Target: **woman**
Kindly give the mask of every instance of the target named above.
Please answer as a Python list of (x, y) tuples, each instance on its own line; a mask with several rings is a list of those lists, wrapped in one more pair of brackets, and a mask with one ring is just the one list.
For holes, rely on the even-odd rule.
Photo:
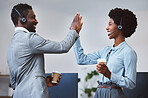
[[(114, 43), (113, 46), (108, 46), (96, 52), (87, 54), (88, 55), (84, 54), (83, 48), (82, 48), (80, 43), (80, 39), (78, 39), (74, 45), (75, 54), (77, 61), (78, 64), (81, 65), (92, 64), (96, 64), (96, 68), (99, 73), (99, 78), (97, 90), (95, 96), (95, 98), (124, 98), (126, 97), (122, 91), (121, 87), (122, 88), (126, 88), (131, 89), (135, 88), (136, 84), (136, 70), (137, 56), (135, 51), (126, 43), (125, 38), (127, 38), (131, 36), (134, 33), (137, 26), (137, 20), (136, 16), (132, 12), (127, 9), (115, 8), (110, 11), (108, 15), (110, 18), (108, 23), (108, 27), (105, 29), (107, 30), (109, 39), (114, 39)], [(101, 63), (97, 63), (97, 59), (101, 59), (99, 58), (105, 58), (106, 60), (106, 64)]]

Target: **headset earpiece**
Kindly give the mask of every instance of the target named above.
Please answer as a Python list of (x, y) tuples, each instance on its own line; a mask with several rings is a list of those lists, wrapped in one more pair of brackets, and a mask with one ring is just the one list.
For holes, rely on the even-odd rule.
[(13, 8), (21, 18), (20, 21), (23, 25), (24, 22), (25, 24), (26, 22), (27, 21), (25, 17), (22, 17), (22, 16), (16, 8)]
[(20, 20), (21, 23), (26, 23), (27, 19), (26, 21), (26, 18), (22, 17)]
[(118, 29), (121, 30), (122, 28), (122, 26), (120, 25), (118, 25)]
[(122, 16), (121, 18), (119, 26), (118, 24), (118, 29), (121, 30), (122, 28)]

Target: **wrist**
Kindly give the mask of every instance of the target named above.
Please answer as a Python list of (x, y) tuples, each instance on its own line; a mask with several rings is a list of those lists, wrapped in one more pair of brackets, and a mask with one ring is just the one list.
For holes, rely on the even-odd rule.
[(111, 72), (109, 71), (108, 76), (109, 80), (111, 77)]
[(76, 28), (75, 27), (71, 27), (68, 29), (72, 30), (76, 30)]

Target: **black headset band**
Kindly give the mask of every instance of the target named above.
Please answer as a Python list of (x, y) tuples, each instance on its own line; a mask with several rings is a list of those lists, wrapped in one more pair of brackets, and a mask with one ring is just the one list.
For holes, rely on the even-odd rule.
[(15, 8), (13, 8), (21, 18), (22, 18), (22, 16), (19, 11)]
[(26, 18), (22, 17), (22, 16), (19, 11), (15, 8), (13, 8), (16, 12), (21, 18), (20, 21), (21, 23), (25, 23), (27, 21)]

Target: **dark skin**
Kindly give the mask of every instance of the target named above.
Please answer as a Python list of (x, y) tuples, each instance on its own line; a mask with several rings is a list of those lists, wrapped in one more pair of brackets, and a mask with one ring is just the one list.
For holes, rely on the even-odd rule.
[[(110, 35), (109, 38), (110, 39), (114, 39), (114, 47), (118, 46), (118, 45), (124, 41), (125, 41), (125, 38), (122, 33), (122, 30), (117, 30), (117, 31)], [(107, 66), (105, 65), (107, 64), (102, 63), (98, 63), (96, 66), (97, 72), (101, 73), (102, 74), (106, 77), (110, 79), (111, 77), (111, 73)], [(115, 21), (111, 18), (110, 18), (108, 23), (108, 27), (106, 29), (109, 34), (116, 30), (118, 25), (113, 22)]]
[(110, 79), (111, 75), (111, 73), (107, 66), (103, 63), (98, 63), (96, 66), (97, 71), (102, 74), (106, 77)]
[[(27, 22), (22, 24), (20, 21), (21, 18), (19, 16), (18, 21), (18, 25), (15, 26), (17, 27), (22, 27), (26, 28), (29, 32), (36, 32), (35, 28), (36, 30), (36, 24), (37, 26), (38, 22), (36, 18), (36, 16), (33, 11), (34, 10), (29, 10), (31, 9), (27, 10), (30, 12), (28, 13), (26, 18), (27, 20)], [(74, 18), (71, 24), (70, 29), (71, 30), (76, 30), (79, 35), (79, 33), (80, 31), (83, 24), (84, 23), (80, 20), (82, 20), (82, 15), (81, 17), (80, 13), (77, 13)]]
[(46, 77), (46, 81), (47, 87), (50, 87), (58, 85), (59, 81), (60, 83), (60, 80), (62, 75), (62, 73), (57, 81), (58, 82), (58, 83), (53, 83), (51, 83), (51, 82), (53, 78), (52, 76), (48, 76)]
[(76, 30), (79, 35), (79, 33), (83, 24), (83, 22), (81, 22), (82, 18), (82, 16), (80, 16), (80, 13), (77, 13), (73, 20), (73, 21), (70, 27), (70, 30)]
[(21, 18), (19, 16), (18, 21), (18, 25), (15, 26), (18, 27), (22, 27), (26, 28), (29, 32), (36, 32), (35, 28), (36, 30), (36, 26), (38, 23), (37, 19), (36, 21), (36, 16), (33, 11), (33, 10), (28, 9), (30, 10), (28, 10), (29, 12), (26, 17), (27, 22), (22, 24), (20, 21)]
[[(37, 18), (36, 20), (36, 16), (33, 10), (28, 9), (28, 13), (29, 12), (26, 17), (26, 21), (27, 20), (25, 23), (21, 23), (20, 21), (21, 17), (18, 18), (18, 25), (14, 26), (17, 27), (22, 27), (26, 28), (29, 32), (36, 32), (36, 26), (38, 23)], [(77, 13), (72, 22), (70, 28), (70, 30), (74, 30), (77, 31), (78, 35), (80, 31), (83, 23), (81, 22), (82, 18), (82, 16), (80, 16), (80, 13)], [(50, 87), (58, 85), (58, 83), (59, 83), (61, 78), (62, 74), (61, 74), (57, 82), (59, 82), (57, 83), (53, 83), (51, 82), (53, 78), (52, 76), (47, 76), (45, 80), (46, 80), (46, 83), (48, 87)]]

